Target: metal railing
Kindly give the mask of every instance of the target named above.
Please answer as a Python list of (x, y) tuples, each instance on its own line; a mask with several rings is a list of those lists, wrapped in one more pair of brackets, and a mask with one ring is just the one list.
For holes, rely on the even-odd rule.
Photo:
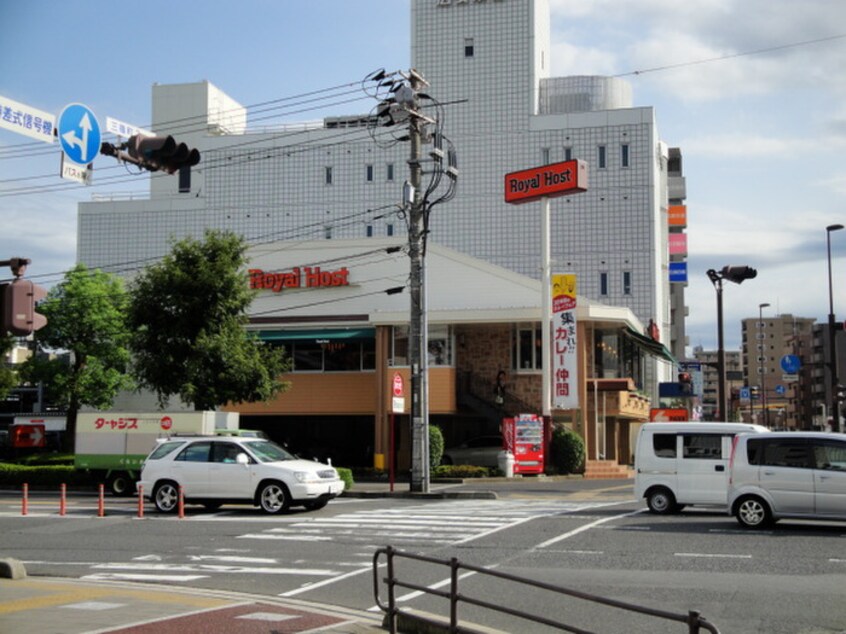
[[(560, 586), (544, 583), (494, 570), (462, 563), (455, 558), (447, 559), (438, 559), (397, 550), (390, 546), (376, 550), (373, 560), (374, 597), (378, 606), (387, 616), (387, 626), (392, 634), (397, 632), (397, 619), (403, 612), (397, 607), (396, 588), (402, 588), (440, 597), (449, 601), (449, 623), (443, 625), (447, 632), (454, 633), (467, 631), (467, 627), (459, 628), (458, 604), (463, 603), (524, 619), (560, 630), (577, 634), (592, 634), (591, 631), (553, 619), (512, 608), (500, 603), (494, 603), (462, 594), (459, 590), (460, 571), (466, 571), (488, 576), (619, 609), (687, 625), (688, 634), (699, 634), (703, 629), (713, 634), (720, 634), (718, 628), (700, 615), (698, 611), (690, 611), (686, 614), (674, 613), (599, 596)], [(445, 566), (451, 571), (449, 589), (442, 590), (400, 580), (396, 572), (396, 558), (405, 559)], [(379, 560), (382, 555), (386, 556), (387, 575), (381, 579), (387, 586), (387, 604), (383, 603), (380, 594)]]

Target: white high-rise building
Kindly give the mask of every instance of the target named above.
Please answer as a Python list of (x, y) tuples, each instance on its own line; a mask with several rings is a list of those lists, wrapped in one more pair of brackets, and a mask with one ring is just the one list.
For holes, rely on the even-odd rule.
[[(429, 237), (431, 241), (531, 277), (540, 278), (541, 205), (512, 206), (504, 203), (503, 175), (511, 171), (571, 159), (583, 159), (589, 166), (588, 192), (552, 200), (552, 271), (577, 273), (579, 295), (610, 305), (628, 307), (644, 323), (653, 323), (664, 344), (672, 349), (671, 336), (668, 231), (667, 147), (659, 138), (653, 107), (633, 107), (630, 84), (620, 79), (588, 76), (551, 78), (549, 0), (413, 0), (411, 4), (412, 65), (431, 85), (425, 91), (443, 105), (444, 133), (456, 147), (460, 174), (456, 198), (432, 209)], [(209, 82), (153, 86), (153, 130), (158, 134), (171, 134), (202, 151), (202, 162), (193, 169), (190, 183), (159, 173), (152, 175), (149, 200), (100, 200), (79, 205), (78, 259), (89, 266), (122, 273), (168, 252), (171, 237), (201, 236), (206, 227), (233, 230), (253, 242), (399, 236), (405, 234), (405, 219), (399, 207), (403, 181), (408, 178), (409, 144), (400, 142), (386, 148), (374, 143), (366, 127), (367, 115), (329, 118), (321, 122), (259, 131), (247, 129), (247, 110)], [(670, 366), (657, 363), (646, 388), (654, 392), (657, 382), (670, 380)]]

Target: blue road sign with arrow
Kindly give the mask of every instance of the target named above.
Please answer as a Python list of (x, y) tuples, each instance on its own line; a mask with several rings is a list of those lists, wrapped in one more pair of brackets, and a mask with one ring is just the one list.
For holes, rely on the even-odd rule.
[(797, 355), (787, 354), (781, 357), (780, 364), (782, 369), (785, 373), (792, 374), (798, 373), (801, 366), (801, 360)]
[(58, 135), (63, 150), (70, 161), (81, 165), (85, 165), (91, 162), (99, 152), (101, 140), (100, 126), (93, 112), (82, 104), (74, 103), (66, 106), (60, 115), (58, 123)]

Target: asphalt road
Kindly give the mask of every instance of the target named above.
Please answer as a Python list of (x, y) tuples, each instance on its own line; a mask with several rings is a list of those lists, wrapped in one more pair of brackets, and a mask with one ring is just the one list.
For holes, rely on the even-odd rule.
[[(33, 494), (26, 516), (22, 516), (19, 493), (0, 493), (0, 555), (24, 560), (29, 574), (122, 581), (139, 581), (266, 594), (362, 609), (374, 608), (372, 561), (375, 549), (388, 546), (445, 560), (455, 558), (465, 563), (680, 614), (697, 609), (724, 633), (825, 634), (846, 632), (846, 524), (783, 522), (766, 531), (747, 531), (722, 512), (691, 510), (675, 516), (658, 517), (645, 512), (645, 504), (631, 500), (630, 482), (549, 481), (527, 481), (456, 487), (452, 490), (495, 489), (499, 499), (340, 498), (319, 512), (292, 511), (280, 517), (268, 517), (249, 507), (227, 506), (214, 514), (190, 506), (184, 519), (160, 516), (147, 506), (144, 518), (137, 518), (137, 503), (107, 499), (106, 517), (97, 517), (96, 497), (71, 495), (66, 517), (59, 517), (56, 497)], [(685, 625), (654, 620), (466, 572), (458, 582), (463, 593), (602, 632), (686, 632)], [(396, 563), (399, 577), (421, 585), (443, 588), (450, 575), (447, 568), (401, 559)], [(552, 630), (463, 605), (461, 617), (506, 631), (526, 633)], [(400, 605), (446, 615), (445, 601), (400, 590)]]

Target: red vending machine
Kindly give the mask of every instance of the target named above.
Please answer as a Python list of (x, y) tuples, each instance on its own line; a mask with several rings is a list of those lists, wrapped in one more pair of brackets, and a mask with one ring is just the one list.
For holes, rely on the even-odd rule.
[(516, 417), (503, 419), (503, 438), (506, 450), (512, 453), (514, 457), (514, 474), (535, 474), (544, 472), (544, 426), (542, 417), (534, 414), (521, 414)]

